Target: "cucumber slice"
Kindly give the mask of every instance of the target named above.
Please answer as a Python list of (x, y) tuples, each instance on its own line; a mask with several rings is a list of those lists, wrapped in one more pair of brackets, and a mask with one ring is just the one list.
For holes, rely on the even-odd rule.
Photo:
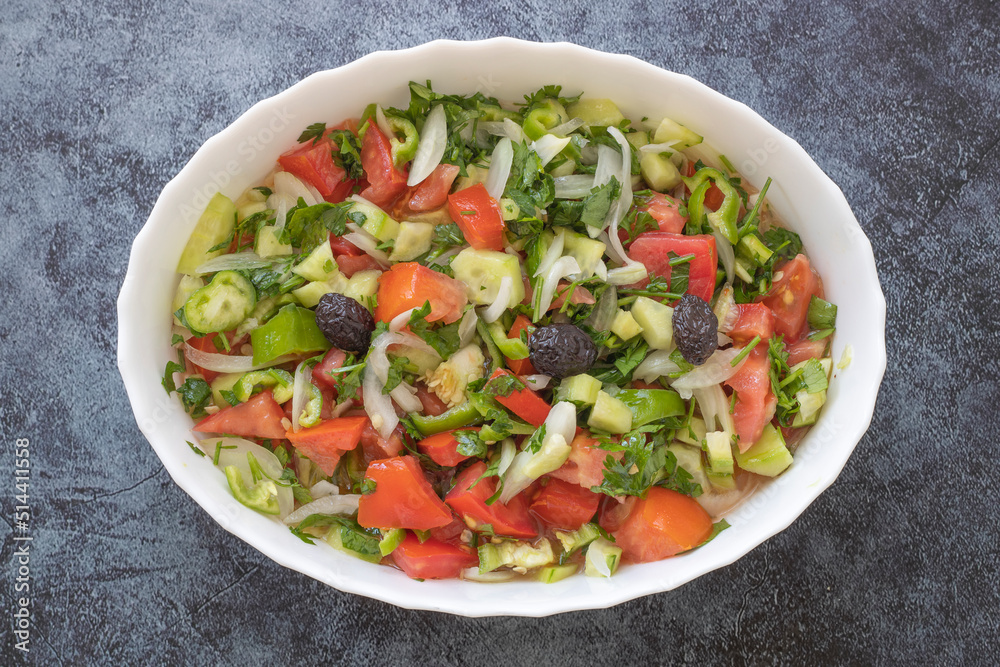
[(382, 242), (396, 238), (399, 233), (400, 227), (398, 222), (376, 207), (365, 204), (359, 202), (355, 202), (351, 209), (351, 213), (360, 212), (366, 217), (365, 222), (361, 225), (364, 230)]
[(564, 379), (555, 390), (555, 401), (567, 401), (580, 406), (593, 406), (597, 400), (602, 385), (600, 381), (587, 374), (581, 374)]
[(814, 393), (810, 393), (800, 389), (795, 395), (800, 405), (799, 411), (795, 416), (792, 423), (792, 427), (799, 427), (811, 425), (815, 423), (818, 417), (820, 409), (825, 403), (826, 399), (826, 390), (822, 390)]
[(496, 300), (502, 278), (508, 275), (512, 281), (512, 288), (507, 307), (512, 308), (524, 300), (524, 285), (522, 280), (520, 263), (518, 257), (502, 252), (490, 250), (477, 250), (470, 247), (461, 251), (452, 259), (451, 266), (456, 278), (466, 283), (468, 296), (471, 302), (478, 305), (490, 305)]
[[(188, 275), (183, 275), (178, 285), (172, 304), (171, 312), (175, 313), (184, 306), (192, 294), (205, 285), (204, 281), (201, 277)], [(181, 326), (182, 324), (175, 314), (174, 317), (174, 323)]]
[(635, 320), (642, 328), (642, 335), (651, 349), (669, 349), (672, 345), (672, 308), (647, 297), (639, 296), (633, 304), (630, 311)]
[(733, 456), (730, 435), (722, 431), (714, 431), (716, 432), (707, 433), (705, 439), (706, 444), (705, 449), (708, 457), (710, 470), (717, 474), (732, 475), (734, 471)]
[(585, 563), (585, 575), (593, 577), (609, 577), (614, 574), (621, 560), (623, 550), (603, 538), (599, 538), (588, 546)]
[(643, 331), (642, 327), (635, 319), (631, 312), (619, 309), (611, 325), (609, 330), (624, 341), (629, 340)]
[(326, 243), (321, 243), (301, 262), (293, 268), (292, 272), (310, 281), (321, 281), (326, 280), (335, 273), (339, 273), (339, 269), (335, 261), (330, 244)]
[(381, 271), (375, 270), (365, 270), (353, 274), (348, 281), (343, 293), (352, 298), (368, 308), (370, 298), (376, 295), (378, 288), (378, 281)]
[(397, 262), (410, 261), (424, 254), (431, 248), (435, 225), (425, 222), (402, 221), (399, 225), (399, 229), (393, 250), (389, 257), (390, 261)]
[(238, 326), (253, 310), (256, 303), (256, 291), (252, 283), (241, 274), (235, 271), (221, 271), (215, 274), (210, 283), (194, 292), (184, 305), (184, 315), (192, 331), (205, 334), (228, 331)]
[(792, 455), (787, 448), (780, 430), (775, 428), (772, 424), (767, 424), (759, 440), (744, 453), (734, 452), (735, 459), (740, 468), (746, 471), (770, 477), (776, 476), (785, 470), (793, 461)]
[(556, 531), (555, 534), (566, 554), (571, 554), (577, 550), (590, 544), (601, 535), (599, 527), (594, 523), (585, 523), (578, 529), (574, 531)]
[(649, 144), (649, 133), (644, 131), (636, 131), (625, 134), (625, 138), (629, 142), (633, 149), (638, 149)]
[(600, 390), (587, 422), (593, 428), (611, 433), (626, 433), (631, 429), (633, 417), (632, 412), (627, 404)]
[(339, 272), (330, 276), (327, 280), (311, 282), (299, 288), (292, 291), (291, 293), (304, 307), (311, 308), (315, 307), (319, 302), (320, 298), (327, 293), (344, 293), (348, 285), (348, 279)]
[(663, 192), (671, 190), (681, 182), (681, 175), (678, 169), (668, 157), (654, 153), (640, 153), (640, 172), (644, 180), (649, 184), (652, 189)]
[(660, 124), (657, 128), (653, 136), (653, 143), (657, 144), (672, 141), (677, 141), (673, 148), (676, 152), (701, 143), (703, 141), (703, 137), (669, 118), (663, 118)]
[(212, 392), (214, 404), (223, 408), (231, 405), (222, 395), (222, 390), (231, 391), (236, 383), (243, 377), (244, 373), (225, 373), (217, 376), (210, 384)]
[(262, 258), (291, 255), (293, 253), (293, 249), (291, 245), (287, 243), (283, 243), (279, 238), (280, 234), (280, 230), (273, 226), (265, 226), (260, 229), (257, 234), (255, 240), (255, 252)]
[(605, 98), (585, 98), (569, 106), (566, 111), (570, 117), (583, 119), (585, 127), (606, 126), (618, 126), (625, 118), (619, 108), (612, 100)]
[[(676, 431), (675, 438), (682, 443), (696, 447), (700, 449), (706, 434), (706, 427), (704, 421), (698, 417), (692, 417), (688, 428), (682, 428)], [(693, 430), (693, 437), (691, 432)]]
[(177, 266), (177, 272), (185, 274), (195, 274), (197, 267), (209, 260), (223, 254), (224, 249), (209, 252), (209, 249), (223, 242), (232, 235), (236, 221), (236, 208), (231, 199), (217, 192), (209, 202), (197, 223), (183, 250)]
[(574, 564), (564, 564), (545, 567), (539, 570), (538, 578), (542, 583), (551, 584), (570, 577), (578, 571), (578, 565)]
[(668, 451), (674, 454), (678, 466), (690, 473), (694, 481), (702, 487), (703, 491), (707, 491), (709, 481), (708, 472), (705, 467), (703, 461), (702, 453), (700, 449), (696, 449), (679, 443), (671, 443), (667, 448)]
[(575, 258), (581, 270), (580, 277), (584, 279), (589, 278), (594, 275), (598, 265), (602, 263), (603, 256), (606, 251), (606, 245), (602, 242), (569, 230), (564, 230), (564, 253)]

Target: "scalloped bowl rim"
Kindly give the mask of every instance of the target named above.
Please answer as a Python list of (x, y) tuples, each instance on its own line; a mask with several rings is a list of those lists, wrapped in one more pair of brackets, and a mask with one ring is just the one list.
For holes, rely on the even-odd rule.
[[(733, 562), (792, 523), (818, 495), (834, 481), (869, 426), (885, 366), (885, 301), (879, 284), (872, 249), (841, 191), (795, 141), (778, 131), (754, 111), (687, 76), (668, 71), (629, 56), (605, 53), (568, 43), (537, 43), (505, 38), (466, 42), (440, 40), (404, 50), (376, 52), (339, 68), (314, 73), (283, 92), (257, 103), (222, 131), (209, 139), (162, 191), (145, 225), (136, 237), (118, 303), (119, 331), (118, 364), (138, 425), (176, 483), (227, 530), (277, 562), (343, 591), (379, 599), (399, 606), (473, 616), (500, 615), (542, 616), (567, 611), (608, 607), (641, 596), (666, 591)], [(288, 108), (340, 108), (344, 118), (373, 99), (392, 104), (405, 104), (408, 79), (431, 79), (441, 91), (471, 93), (477, 88), (510, 103), (545, 83), (562, 83), (569, 94), (577, 83), (589, 94), (613, 98), (631, 118), (640, 112), (667, 114), (701, 132), (713, 146), (731, 156), (749, 181), (759, 188), (765, 172), (775, 177), (768, 200), (791, 227), (803, 235), (806, 250), (819, 269), (830, 296), (841, 306), (833, 352), (835, 361), (849, 343), (853, 348), (853, 361), (831, 384), (827, 406), (796, 452), (796, 463), (777, 479), (767, 483), (729, 517), (734, 526), (700, 550), (655, 563), (625, 566), (609, 580), (576, 576), (550, 585), (524, 580), (493, 585), (457, 580), (416, 582), (396, 570), (359, 561), (318, 542), (314, 547), (299, 541), (282, 525), (237, 504), (212, 463), (184, 446), (192, 425), (175, 396), (166, 397), (159, 378), (169, 355), (169, 304), (177, 278), (172, 269), (212, 187), (233, 196), (270, 171), (275, 159), (306, 124), (322, 118), (336, 123), (337, 117), (298, 117)], [(350, 102), (332, 92), (347, 82), (359, 92)], [(643, 81), (645, 93), (632, 93), (636, 81)], [(384, 72), (400, 73), (386, 84)]]

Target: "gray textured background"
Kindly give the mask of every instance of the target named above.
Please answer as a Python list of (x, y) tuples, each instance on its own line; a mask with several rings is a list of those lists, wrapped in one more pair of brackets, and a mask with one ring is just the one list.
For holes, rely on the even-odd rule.
[[(32, 457), (33, 663), (281, 664), (299, 658), (315, 664), (475, 664), (723, 662), (995, 663), (998, 646), (997, 419), (997, 385), (998, 136), (1000, 12), (994, 2), (952, 3), (887, 0), (801, 3), (696, 0), (652, 6), (644, 3), (452, 2), (264, 3), (8, 0), (0, 12), (0, 269), (2, 364), (0, 383), (3, 602), (13, 605), (12, 522), (14, 438), (30, 437)], [(340, 593), (272, 563), (224, 531), (174, 485), (137, 429), (115, 366), (115, 298), (125, 271), (128, 249), (162, 187), (202, 143), (257, 101), (317, 70), (338, 66), (374, 50), (412, 46), (434, 38), (482, 38), (500, 34), (535, 40), (564, 40), (640, 58), (685, 73), (748, 105), (802, 144), (843, 190), (873, 243), (888, 302), (889, 365), (873, 424), (840, 478), (794, 525), (738, 562), (674, 591), (608, 609), (540, 619), (468, 619), (411, 611)], [(13, 660), (11, 624), (5, 611), (0, 627), (3, 663)]]

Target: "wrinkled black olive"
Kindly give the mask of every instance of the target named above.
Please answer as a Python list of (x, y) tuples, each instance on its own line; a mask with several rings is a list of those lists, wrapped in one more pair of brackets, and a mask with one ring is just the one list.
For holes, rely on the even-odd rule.
[(597, 348), (591, 338), (584, 331), (572, 324), (564, 323), (550, 325), (538, 328), (530, 335), (529, 342), (530, 361), (538, 372), (557, 378), (563, 378), (583, 373), (590, 369), (596, 360)]
[(315, 310), (317, 325), (326, 338), (335, 346), (348, 352), (361, 353), (368, 349), (375, 326), (374, 318), (368, 310), (354, 299), (338, 293), (329, 293), (322, 296)]
[(674, 340), (683, 357), (687, 362), (697, 366), (703, 365), (718, 347), (718, 321), (709, 304), (699, 297), (686, 292), (674, 308), (672, 322)]

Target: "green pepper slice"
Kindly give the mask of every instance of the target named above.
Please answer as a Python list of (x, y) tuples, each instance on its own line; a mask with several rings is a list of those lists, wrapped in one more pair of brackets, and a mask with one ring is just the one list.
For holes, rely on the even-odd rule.
[(686, 414), (686, 407), (683, 401), (675, 391), (663, 389), (629, 389), (618, 392), (614, 397), (626, 404), (633, 414), (632, 428), (636, 428), (664, 418), (680, 416)]
[(273, 397), (277, 403), (284, 403), (292, 397), (292, 390), (293, 378), (291, 374), (281, 369), (269, 369), (258, 371), (250, 371), (242, 376), (233, 387), (234, 396), (241, 402), (246, 402), (254, 394), (263, 389), (273, 387)]
[[(408, 120), (397, 116), (387, 115), (386, 119), (393, 135), (389, 137), (394, 165), (398, 167), (412, 160), (415, 156), (419, 140), (419, 136), (415, 126)], [(403, 135), (403, 140), (399, 139), (399, 135)]]
[(534, 141), (547, 134), (550, 129), (568, 120), (568, 116), (563, 106), (557, 100), (549, 99), (540, 107), (529, 112), (523, 124), (523, 131), (526, 137)]
[(528, 346), (518, 338), (510, 339), (507, 335), (502, 326), (499, 322), (494, 322), (486, 326), (490, 336), (502, 355), (511, 360), (519, 360), (528, 358), (529, 354)]
[(419, 432), (425, 437), (438, 433), (482, 422), (482, 416), (470, 400), (462, 404), (454, 407), (437, 416), (428, 416), (417, 413), (411, 413), (410, 417)]
[[(739, 241), (737, 222), (740, 204), (739, 194), (723, 173), (714, 168), (704, 167), (696, 172), (693, 176), (682, 178), (691, 193), (687, 206), (689, 214), (689, 226), (697, 229), (693, 233), (700, 233), (706, 224), (714, 231), (718, 231), (734, 245)], [(706, 213), (704, 203), (706, 193), (713, 184), (723, 193), (724, 201), (717, 211)], [(694, 231), (689, 228), (688, 233)]]
[(299, 418), (299, 424), (306, 428), (318, 425), (321, 420), (320, 416), (322, 411), (323, 399), (321, 391), (314, 385), (311, 382), (306, 384), (306, 388), (309, 393), (309, 397)]
[(227, 466), (225, 470), (226, 478), (234, 497), (242, 504), (263, 514), (276, 515), (280, 513), (276, 487), (273, 481), (265, 479), (247, 488), (240, 469), (236, 466)]
[(280, 309), (278, 313), (265, 324), (251, 332), (251, 342), (253, 350), (252, 362), (256, 365), (265, 364), (286, 354), (296, 354), (317, 352), (329, 349), (331, 345), (315, 323), (315, 311), (289, 304)]

